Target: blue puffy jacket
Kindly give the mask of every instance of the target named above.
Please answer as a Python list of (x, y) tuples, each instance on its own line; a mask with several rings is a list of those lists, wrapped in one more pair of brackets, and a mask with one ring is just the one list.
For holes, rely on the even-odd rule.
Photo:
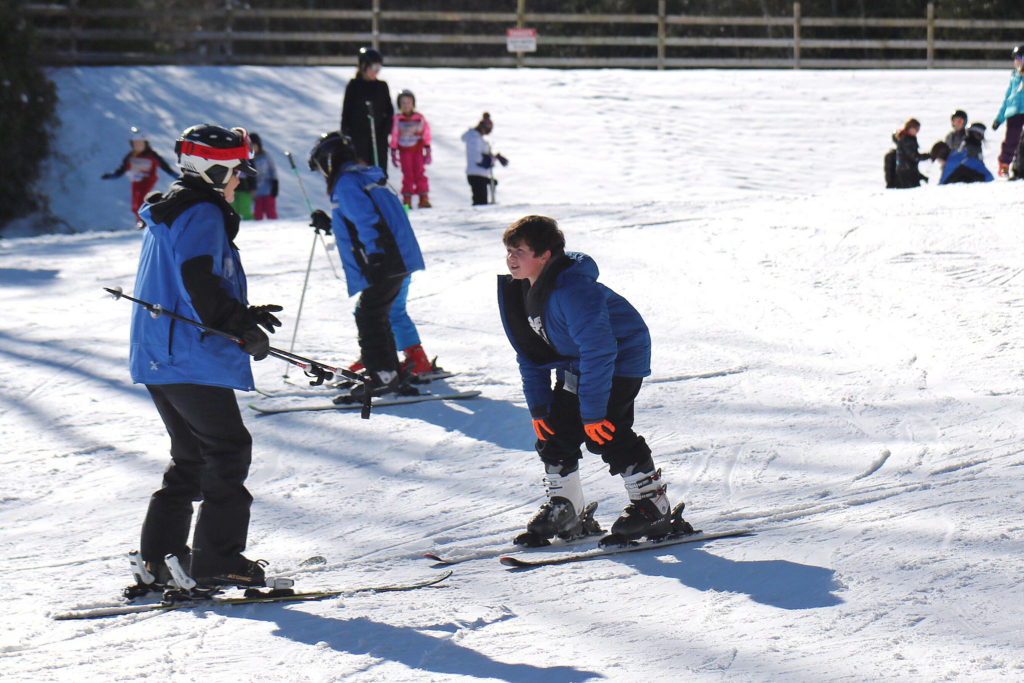
[(578, 252), (552, 258), (534, 286), (535, 294), (545, 298), (539, 318), (527, 314), (532, 303), (524, 303), (530, 288), (527, 280), (513, 280), (510, 275), (498, 276), (499, 307), (505, 332), (516, 351), (527, 402), (533, 417), (546, 417), (552, 398), (550, 370), (555, 369), (557, 378), (562, 379), (566, 370), (579, 376), (578, 395), (583, 422), (601, 421), (605, 416), (613, 376), (638, 378), (650, 376), (651, 341), (647, 326), (635, 308), (624, 298), (597, 281), (599, 273), (597, 265), (589, 256)]
[[(237, 335), (253, 322), (245, 319), (247, 307), (246, 280), (237, 248), (232, 244), (233, 230), (237, 232), (237, 217), (219, 195), (207, 190), (190, 190), (174, 184), (170, 194), (179, 202), (176, 210), (166, 211), (167, 202), (147, 203), (138, 212), (145, 225), (134, 297), (159, 305), (167, 310)], [(162, 316), (155, 318), (142, 306), (134, 305), (131, 327), (130, 369), (133, 382), (148, 384), (188, 383), (251, 390), (254, 386), (249, 357), (235, 342), (216, 336), (204, 335), (200, 329)], [(229, 224), (231, 215), (236, 219), (233, 226)]]
[(397, 196), (387, 186), (385, 177), (380, 168), (352, 162), (342, 166), (331, 193), (333, 211), (332, 225), (345, 273), (349, 295), (353, 296), (372, 284), (378, 284), (383, 278), (424, 269), (423, 257), (406, 212)]

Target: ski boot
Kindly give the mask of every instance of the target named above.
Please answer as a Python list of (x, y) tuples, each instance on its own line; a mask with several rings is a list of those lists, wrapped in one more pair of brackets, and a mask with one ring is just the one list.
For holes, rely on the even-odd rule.
[[(147, 562), (142, 560), (141, 553), (137, 550), (133, 550), (128, 555), (131, 566), (131, 571), (136, 580), (136, 584), (126, 587), (122, 592), (123, 596), (129, 600), (144, 596), (150, 593), (162, 593), (173, 584), (173, 578), (165, 561)], [(180, 560), (186, 567), (190, 560), (190, 551), (187, 547)]]
[(343, 394), (333, 399), (334, 404), (363, 403), (368, 391), (371, 398), (390, 393), (405, 396), (419, 394), (419, 390), (409, 384), (405, 377), (400, 372), (384, 370), (380, 371), (367, 371), (369, 381), (360, 383), (351, 388), (349, 394)]
[(412, 209), (412, 194), (402, 194), (402, 203), (408, 211)]
[(1003, 178), (1009, 178), (1009, 164), (1005, 164), (1000, 162), (998, 165), (998, 177)]
[(560, 465), (546, 465), (545, 480), (548, 498), (527, 525), (527, 531), (517, 536), (512, 543), (526, 547), (542, 547), (550, 544), (550, 539), (555, 536), (567, 541), (601, 533), (602, 529), (592, 516), (597, 506), (595, 502), (585, 506), (578, 468), (566, 473)]
[[(244, 589), (246, 597), (292, 594), (293, 579), (279, 577), (267, 577), (264, 571), (269, 562), (262, 560), (252, 561), (239, 554), (237, 564), (235, 568), (212, 575), (193, 578), (184, 572), (172, 562), (168, 561), (175, 583), (180, 589), (169, 596), (166, 592), (165, 599), (192, 599), (209, 597), (232, 587)], [(261, 591), (265, 587), (270, 591)]]
[(427, 193), (422, 193), (419, 197), (418, 208), (422, 209), (427, 208), (433, 208), (429, 201)]
[(630, 502), (622, 514), (612, 525), (610, 534), (599, 541), (601, 547), (626, 545), (642, 537), (646, 537), (650, 540), (660, 540), (673, 532), (672, 510), (666, 495), (667, 483), (661, 481), (661, 470), (655, 470), (652, 461), (641, 465), (642, 471), (635, 471), (633, 465), (622, 475)]

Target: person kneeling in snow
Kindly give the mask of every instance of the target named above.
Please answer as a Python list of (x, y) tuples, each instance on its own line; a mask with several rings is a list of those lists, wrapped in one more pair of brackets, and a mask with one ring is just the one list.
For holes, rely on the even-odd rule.
[[(624, 540), (663, 536), (672, 531), (672, 512), (660, 470), (654, 464), (650, 449), (643, 438), (633, 431), (634, 402), (644, 378), (650, 374), (650, 335), (643, 318), (627, 300), (597, 281), (598, 267), (587, 254), (565, 252), (565, 239), (554, 218), (532, 215), (514, 222), (503, 234), (510, 274), (498, 277), (498, 303), (505, 332), (515, 351), (537, 439), (535, 447), (545, 467), (548, 499), (514, 542), (522, 546), (542, 546), (553, 536), (569, 539), (601, 531), (591, 517), (581, 516), (586, 506), (579, 476), (580, 444), (602, 457), (612, 475), (622, 475), (630, 503), (611, 528), (612, 534)], [(551, 386), (551, 369), (557, 382)]]
[(944, 142), (938, 142), (933, 145), (930, 156), (933, 160), (938, 159), (943, 163), (943, 169), (939, 184), (991, 182), (994, 178), (981, 159), (981, 146), (984, 138), (985, 126), (979, 123), (975, 123), (968, 130), (963, 143), (958, 150), (953, 150)]
[(920, 153), (918, 148), (917, 135), (921, 126), (918, 120), (911, 118), (905, 124), (902, 130), (892, 135), (896, 148), (885, 154), (884, 163), (886, 188), (905, 188), (918, 187), (921, 180), (928, 181), (927, 177), (921, 174), (917, 165), (922, 161), (930, 158), (928, 154)]

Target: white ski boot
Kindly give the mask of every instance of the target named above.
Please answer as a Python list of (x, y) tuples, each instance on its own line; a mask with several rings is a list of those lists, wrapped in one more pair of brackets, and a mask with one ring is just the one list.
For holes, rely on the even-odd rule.
[(585, 505), (578, 468), (566, 473), (560, 465), (546, 465), (545, 481), (548, 499), (527, 525), (527, 531), (514, 539), (514, 544), (529, 547), (539, 547), (549, 545), (552, 537), (557, 536), (564, 540), (570, 540), (603, 532), (593, 516), (597, 504)]

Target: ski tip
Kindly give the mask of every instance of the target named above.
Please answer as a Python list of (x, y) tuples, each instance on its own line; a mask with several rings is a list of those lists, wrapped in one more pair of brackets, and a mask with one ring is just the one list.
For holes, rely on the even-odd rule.
[(531, 564), (523, 561), (511, 556), (504, 556), (499, 558), (499, 562), (503, 565), (512, 568), (521, 569), (531, 567)]

